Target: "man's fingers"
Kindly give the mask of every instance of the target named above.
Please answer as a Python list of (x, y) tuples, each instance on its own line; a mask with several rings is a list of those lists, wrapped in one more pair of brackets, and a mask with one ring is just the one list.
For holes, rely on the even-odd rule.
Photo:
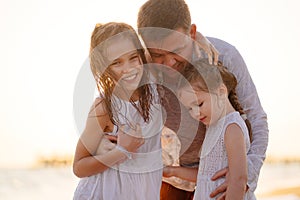
[(222, 195), (217, 198), (217, 200), (225, 200), (226, 195), (225, 191)]
[(217, 172), (212, 176), (211, 180), (214, 181), (220, 178), (225, 177), (228, 171), (228, 168), (223, 168), (225, 169), (222, 169)]
[(213, 191), (210, 195), (211, 198), (215, 197), (220, 193), (224, 193), (226, 191), (227, 187), (228, 186), (224, 183), (222, 184)]
[(213, 46), (212, 45), (213, 56), (214, 54), (213, 58), (214, 56), (214, 65), (217, 65), (218, 63), (219, 57), (219, 53), (215, 47)]
[(213, 58), (212, 53), (207, 53), (208, 57), (209, 64), (212, 65), (212, 62)]

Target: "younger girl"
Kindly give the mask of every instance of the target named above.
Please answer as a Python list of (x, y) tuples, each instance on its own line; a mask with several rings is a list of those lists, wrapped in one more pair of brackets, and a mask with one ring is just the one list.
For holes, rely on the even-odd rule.
[(179, 98), (183, 105), (189, 109), (190, 114), (193, 118), (202, 122), (206, 127), (206, 133), (200, 155), (200, 162), (198, 170), (176, 167), (169, 167), (164, 170), (164, 175), (169, 176), (177, 175), (188, 180), (194, 180), (197, 175), (196, 190), (193, 199), (210, 199), (210, 193), (225, 180), (219, 179), (213, 182), (211, 178), (216, 172), (228, 166), (229, 174), (227, 191), (217, 198), (224, 199), (237, 200), (246, 199), (255, 199), (254, 193), (246, 192), (247, 188), (247, 164), (246, 155), (250, 146), (250, 141), (248, 131), (251, 135), (250, 125), (246, 119), (249, 126), (248, 130), (244, 119), (245, 115), (237, 99), (235, 90), (237, 83), (236, 78), (222, 66), (213, 66), (208, 64), (207, 60), (200, 60), (195, 63), (194, 66), (190, 66), (185, 69), (183, 73), (184, 78), (180, 84), (178, 94)]
[[(147, 72), (143, 65), (146, 61), (142, 46), (133, 28), (126, 24), (122, 23), (109, 23), (96, 25), (91, 38), (90, 62), (92, 71), (96, 81), (100, 95), (95, 101), (89, 114), (85, 129), (80, 138), (77, 145), (74, 159), (73, 170), (78, 177), (82, 178), (79, 183), (75, 192), (74, 199), (93, 199), (97, 200), (116, 199), (132, 199), (134, 200), (159, 199), (159, 194), (162, 176), (162, 166), (160, 136), (162, 125), (162, 121), (160, 105), (158, 100), (156, 88), (148, 82), (151, 74)], [(117, 136), (117, 145), (107, 152), (101, 154), (99, 145), (105, 145), (105, 134)]]

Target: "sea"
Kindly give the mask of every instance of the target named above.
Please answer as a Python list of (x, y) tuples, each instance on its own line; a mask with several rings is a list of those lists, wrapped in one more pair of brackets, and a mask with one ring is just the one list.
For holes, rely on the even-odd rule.
[[(25, 169), (0, 169), (0, 200), (39, 200), (41, 199), (46, 200), (65, 200), (72, 199), (74, 191), (78, 183), (79, 179), (72, 172), (71, 166), (65, 167), (49, 167)], [(291, 187), (300, 186), (300, 163), (282, 164), (270, 164), (266, 163), (262, 168), (256, 192), (257, 199), (264, 200), (300, 200), (300, 197), (290, 194), (286, 194), (275, 196), (264, 195), (279, 189)]]

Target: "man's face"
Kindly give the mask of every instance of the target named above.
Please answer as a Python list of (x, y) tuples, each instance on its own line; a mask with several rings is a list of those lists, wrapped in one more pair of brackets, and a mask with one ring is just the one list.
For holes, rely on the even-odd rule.
[(193, 45), (193, 41), (191, 37), (187, 33), (183, 31), (184, 30), (180, 28), (175, 31), (173, 31), (161, 40), (149, 41), (146, 40), (145, 43), (152, 58), (152, 62), (159, 64), (165, 65), (166, 66), (163, 71), (164, 75), (170, 78), (175, 78), (181, 70), (185, 67), (187, 63), (191, 61), (192, 55)]

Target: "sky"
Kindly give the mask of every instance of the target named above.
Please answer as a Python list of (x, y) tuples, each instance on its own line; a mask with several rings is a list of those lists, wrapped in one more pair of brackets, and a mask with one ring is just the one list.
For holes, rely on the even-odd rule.
[[(88, 56), (91, 33), (96, 23), (103, 23), (111, 21), (127, 22), (135, 28), (138, 9), (146, 0), (135, 0), (129, 1), (115, 0), (105, 1), (95, 0), (83, 1), (75, 0), (53, 1), (39, 0), (0, 0), (1, 25), (0, 38), (0, 122), (0, 167), (15, 167), (28, 166), (39, 156), (73, 154), (79, 134), (74, 118), (73, 103), (74, 90), (79, 73), (86, 64)], [(267, 152), (267, 156), (300, 156), (299, 134), (300, 110), (297, 105), (300, 100), (300, 92), (297, 81), (300, 73), (298, 58), (300, 51), (300, 15), (299, 11), (300, 5), (299, 0), (254, 0), (250, 1), (230, 0), (186, 0), (191, 12), (192, 20), (203, 35), (219, 38), (232, 44), (239, 50), (247, 65), (260, 97), (261, 102), (268, 115), (269, 131), (269, 144)]]

